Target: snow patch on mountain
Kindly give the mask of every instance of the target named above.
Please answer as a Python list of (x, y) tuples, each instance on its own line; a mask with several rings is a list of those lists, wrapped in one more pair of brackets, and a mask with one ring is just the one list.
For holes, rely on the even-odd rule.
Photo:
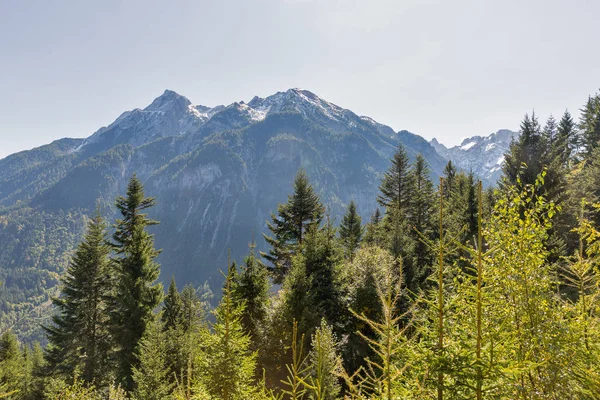
[(460, 145), (448, 148), (434, 138), (429, 142), (439, 154), (448, 160), (452, 160), (458, 168), (467, 172), (471, 171), (482, 180), (487, 187), (495, 184), (501, 175), (504, 162), (504, 156), (508, 151), (512, 140), (518, 136), (519, 133), (504, 129), (485, 137), (479, 136), (464, 139)]

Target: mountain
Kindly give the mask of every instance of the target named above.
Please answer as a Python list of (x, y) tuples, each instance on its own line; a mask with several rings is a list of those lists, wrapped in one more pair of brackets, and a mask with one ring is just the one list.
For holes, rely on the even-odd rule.
[(402, 142), (411, 158), (422, 152), (431, 168), (433, 178), (439, 176), (446, 162), (424, 138), (406, 131), (395, 132), (389, 127), (331, 103), (306, 90), (291, 89), (270, 96), (213, 107), (195, 105), (187, 98), (167, 89), (147, 107), (125, 112), (113, 122), (85, 139), (63, 139), (35, 149), (15, 154), (0, 160), (0, 280), (0, 331), (12, 327), (25, 337), (36, 337), (37, 318), (46, 315), (50, 296), (56, 293), (56, 285), (82, 232), (86, 217), (97, 207), (112, 221), (116, 216), (114, 197), (124, 193), (129, 178), (135, 173), (144, 181), (147, 195), (157, 197), (157, 206), (150, 210), (150, 217), (162, 222), (153, 228), (157, 247), (161, 248), (162, 280), (167, 282), (174, 274), (180, 283), (219, 285), (229, 249), (234, 259), (241, 260), (253, 235), (260, 250), (266, 247), (261, 235), (266, 229), (265, 222), (280, 202), (285, 202), (298, 168), (305, 169), (332, 217), (338, 220), (352, 198), (362, 216), (367, 219), (377, 206), (375, 199), (380, 181), (398, 144)]
[(519, 133), (504, 129), (496, 132), (484, 137), (480, 136), (474, 136), (463, 140), (459, 146), (448, 148), (442, 144), (435, 138), (429, 141), (433, 148), (443, 157), (447, 160), (452, 160), (458, 168), (467, 172), (471, 171), (480, 178), (485, 186), (494, 186), (502, 174), (502, 168), (504, 161), (504, 156), (508, 151), (513, 138), (517, 138)]

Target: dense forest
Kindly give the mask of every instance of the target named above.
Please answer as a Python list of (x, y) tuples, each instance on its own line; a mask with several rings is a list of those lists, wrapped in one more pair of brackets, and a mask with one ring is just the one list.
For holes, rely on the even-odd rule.
[(0, 399), (240, 399), (484, 399), (600, 399), (600, 94), (588, 98), (577, 122), (567, 110), (558, 121), (551, 117), (541, 125), (535, 113), (523, 117), (520, 135), (507, 154), (499, 187), (484, 191), (474, 175), (459, 171), (449, 162), (439, 183), (431, 180), (426, 161), (418, 155), (413, 163), (400, 145), (381, 182), (377, 209), (365, 224), (352, 201), (339, 225), (329, 216), (304, 169), (298, 172), (287, 202), (279, 205), (267, 223), (269, 252), (257, 252), (250, 233), (248, 256), (222, 266), (224, 281), (218, 306), (211, 308), (207, 289), (188, 286), (178, 290), (174, 278), (166, 291), (157, 281), (160, 271), (154, 239), (147, 228), (159, 223), (149, 217), (156, 200), (146, 196), (141, 181), (133, 175), (125, 194), (115, 200), (121, 218), (107, 222), (99, 210), (87, 223), (86, 232), (61, 279), (61, 293), (53, 299), (55, 313), (51, 323), (44, 326), (48, 345), (22, 345), (10, 330), (0, 337)]

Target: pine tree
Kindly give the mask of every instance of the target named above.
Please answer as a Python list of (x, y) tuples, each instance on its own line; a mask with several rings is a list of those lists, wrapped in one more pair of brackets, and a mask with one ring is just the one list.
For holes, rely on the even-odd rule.
[(153, 310), (159, 305), (163, 293), (162, 284), (154, 284), (159, 275), (159, 266), (154, 260), (160, 252), (154, 249), (154, 238), (145, 230), (149, 226), (156, 225), (156, 221), (150, 220), (144, 212), (155, 204), (154, 199), (145, 197), (141, 181), (134, 175), (129, 182), (126, 197), (117, 197), (116, 205), (123, 218), (117, 220), (113, 237), (115, 242), (114, 247), (118, 257), (114, 260), (116, 280), (112, 308), (112, 334), (117, 346), (116, 355), (118, 370), (118, 377), (124, 388), (130, 392), (133, 388), (132, 372), (139, 364), (136, 353), (140, 341), (152, 316)]
[(398, 148), (391, 161), (391, 165), (385, 174), (379, 187), (380, 193), (377, 198), (378, 203), (387, 209), (393, 206), (401, 212), (409, 206), (411, 193), (411, 176), (410, 172), (411, 168), (408, 156), (403, 146), (399, 144)]
[(271, 247), (269, 253), (260, 254), (273, 265), (269, 269), (273, 276), (276, 283), (281, 283), (291, 267), (291, 258), (298, 246), (302, 244), (303, 238), (309, 226), (313, 224), (320, 224), (324, 213), (324, 208), (318, 196), (310, 183), (305, 171), (301, 169), (295, 177), (293, 185), (293, 193), (288, 198), (287, 203), (278, 205), (278, 215), (271, 214), (271, 222), (266, 224), (273, 236), (264, 235), (265, 240)]
[(135, 389), (133, 394), (133, 398), (139, 400), (162, 400), (168, 398), (173, 388), (169, 378), (169, 369), (167, 365), (167, 339), (161, 319), (157, 316), (152, 316), (152, 319), (148, 322), (143, 336), (139, 343), (137, 353), (139, 362), (138, 366), (133, 366), (133, 380), (135, 384)]
[(111, 346), (108, 329), (109, 313), (107, 306), (107, 299), (112, 289), (110, 278), (110, 263), (109, 256), (111, 248), (107, 241), (107, 227), (105, 221), (98, 213), (89, 221), (86, 234), (76, 250), (73, 258), (62, 281), (62, 295), (53, 301), (58, 313), (52, 318), (54, 324), (44, 327), (50, 344), (46, 354), (50, 370), (56, 373), (71, 375), (75, 369), (80, 369), (84, 383), (104, 384), (111, 368), (108, 362)]
[(356, 205), (352, 200), (348, 206), (346, 213), (343, 218), (339, 232), (342, 244), (345, 250), (345, 254), (348, 259), (352, 260), (361, 242), (364, 230), (362, 226), (362, 220), (360, 216), (357, 212)]
[(181, 324), (183, 316), (183, 305), (180, 294), (177, 289), (174, 277), (172, 277), (164, 302), (162, 317), (162, 322), (165, 330), (176, 329)]

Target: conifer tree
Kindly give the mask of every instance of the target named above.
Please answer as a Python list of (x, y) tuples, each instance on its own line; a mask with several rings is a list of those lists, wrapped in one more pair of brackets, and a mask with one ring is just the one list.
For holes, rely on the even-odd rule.
[(305, 254), (303, 261), (309, 282), (309, 295), (312, 303), (311, 308), (312, 312), (319, 316), (314, 327), (318, 326), (318, 321), (323, 317), (338, 333), (345, 318), (343, 298), (339, 269), (342, 254), (335, 238), (335, 230), (329, 220), (321, 230), (314, 225), (309, 231), (306, 237)]
[(576, 129), (576, 125), (571, 115), (566, 109), (558, 125), (557, 132), (556, 148), (555, 152), (558, 159), (563, 167), (568, 167), (572, 156), (578, 151), (579, 145), (578, 140), (579, 140)]
[(289, 195), (287, 203), (279, 205), (277, 215), (271, 214), (271, 222), (266, 223), (273, 236), (264, 235), (265, 240), (272, 247), (268, 253), (261, 252), (262, 256), (273, 265), (269, 269), (276, 283), (281, 283), (291, 267), (291, 258), (298, 246), (302, 244), (303, 238), (309, 226), (313, 224), (320, 224), (324, 213), (324, 208), (317, 194), (311, 184), (305, 171), (301, 169), (295, 177), (293, 185), (293, 193)]
[(393, 259), (389, 252), (376, 246), (366, 246), (359, 249), (353, 261), (345, 266), (344, 270), (348, 277), (346, 290), (348, 294), (348, 306), (351, 311), (347, 330), (348, 334), (343, 350), (345, 370), (353, 374), (361, 368), (366, 368), (366, 359), (374, 359), (375, 354), (364, 338), (376, 339), (375, 332), (363, 321), (356, 316), (363, 316), (372, 321), (379, 321), (382, 316), (382, 307), (379, 300), (377, 290), (383, 283), (385, 272), (385, 266), (393, 264)]
[(316, 400), (333, 400), (338, 399), (341, 388), (339, 377), (341, 374), (341, 360), (337, 353), (338, 344), (332, 329), (323, 319), (320, 325), (312, 336), (312, 349), (309, 355), (310, 368), (309, 377), (304, 379), (305, 384), (313, 394), (312, 398)]
[(75, 369), (80, 369), (83, 381), (87, 384), (104, 384), (110, 371), (108, 360), (111, 349), (111, 344), (108, 330), (109, 318), (107, 300), (112, 288), (110, 277), (110, 263), (109, 256), (111, 248), (107, 241), (107, 227), (105, 221), (98, 213), (88, 222), (87, 231), (82, 241), (77, 248), (65, 275), (62, 279), (62, 295), (53, 301), (58, 313), (52, 319), (53, 325), (44, 327), (49, 343), (46, 355), (51, 372), (71, 375)]
[[(521, 135), (518, 140), (511, 143), (509, 153), (505, 155), (505, 163), (503, 167), (504, 176), (508, 184), (516, 184), (518, 177), (523, 184), (533, 184), (536, 180), (538, 175), (542, 172), (543, 166), (546, 162), (546, 146), (537, 117), (534, 112), (530, 117), (527, 113), (521, 124)], [(522, 168), (525, 163), (525, 169)]]
[(443, 174), (445, 184), (443, 188), (443, 194), (446, 200), (449, 199), (454, 190), (457, 172), (455, 167), (451, 160), (449, 160), (444, 169)]
[(558, 126), (556, 121), (554, 117), (551, 115), (549, 116), (543, 128), (542, 133), (543, 137), (547, 146), (552, 149), (555, 147), (555, 143), (558, 135)]
[(227, 274), (222, 299), (214, 313), (216, 320), (212, 327), (214, 332), (199, 356), (200, 362), (203, 367), (203, 374), (201, 381), (208, 392), (215, 398), (226, 400), (247, 400), (255, 398), (257, 391), (253, 383), (256, 364), (256, 353), (249, 351), (250, 337), (244, 330), (241, 320), (244, 306), (236, 304), (231, 287), (233, 283), (231, 274)]
[(415, 161), (412, 171), (412, 195), (408, 220), (412, 229), (415, 244), (414, 251), (412, 255), (412, 266), (411, 281), (407, 282), (410, 289), (415, 292), (423, 283), (429, 274), (429, 270), (433, 260), (433, 255), (431, 249), (424, 243), (422, 239), (432, 239), (434, 236), (434, 228), (433, 213), (435, 206), (435, 194), (433, 184), (428, 176), (430, 172), (426, 162), (422, 155), (418, 155)]
[(343, 218), (340, 228), (339, 233), (342, 244), (345, 250), (345, 255), (348, 259), (352, 260), (361, 242), (364, 230), (362, 226), (362, 220), (360, 216), (357, 212), (356, 205), (352, 200), (348, 206), (346, 213)]
[(23, 362), (23, 355), (16, 335), (10, 331), (5, 331), (0, 337), (0, 387), (4, 392), (9, 393), (18, 394), (22, 393), (23, 385), (26, 377)]
[(169, 371), (167, 359), (169, 355), (167, 353), (167, 338), (164, 331), (164, 327), (159, 316), (153, 316), (148, 324), (137, 349), (139, 364), (133, 367), (133, 379), (135, 386), (133, 397), (138, 400), (160, 400), (167, 399), (172, 391), (173, 387), (169, 379)]
[(183, 305), (180, 294), (177, 289), (174, 277), (172, 277), (164, 302), (162, 317), (161, 316), (164, 330), (175, 329), (181, 324), (183, 316)]
[(256, 257), (255, 250), (256, 245), (253, 242), (250, 246), (250, 251), (244, 261), (244, 265), (241, 272), (236, 278), (235, 288), (233, 295), (236, 303), (245, 305), (241, 317), (241, 322), (245, 332), (249, 335), (252, 340), (251, 346), (255, 351), (263, 337), (263, 329), (266, 320), (270, 302), (269, 295), (269, 288), (270, 288), (267, 269), (264, 264)]
[(155, 283), (159, 275), (159, 265), (154, 261), (160, 252), (154, 248), (154, 238), (145, 229), (158, 223), (148, 218), (144, 212), (155, 204), (154, 198), (145, 197), (142, 182), (134, 175), (129, 181), (126, 197), (117, 197), (116, 205), (123, 218), (117, 220), (113, 237), (117, 257), (114, 261), (116, 278), (112, 309), (112, 333), (116, 346), (116, 359), (118, 370), (118, 377), (124, 388), (129, 391), (133, 389), (132, 369), (139, 365), (136, 352), (140, 341), (146, 330), (147, 325), (152, 319), (153, 310), (159, 305), (163, 292), (162, 285)]
[(379, 208), (377, 208), (371, 217), (370, 221), (366, 226), (364, 230), (364, 242), (370, 245), (375, 245), (383, 247), (386, 240), (386, 233), (384, 229), (384, 225), (382, 222), (382, 217)]
[(411, 176), (410, 172), (411, 168), (408, 156), (402, 144), (399, 145), (391, 161), (391, 165), (385, 174), (379, 187), (380, 193), (377, 198), (378, 203), (387, 209), (392, 206), (396, 208), (401, 212), (409, 206), (411, 193)]
[(587, 102), (581, 110), (581, 114), (580, 118), (579, 127), (581, 134), (582, 145), (584, 152), (586, 158), (591, 155), (593, 151), (600, 143), (600, 128), (597, 123), (600, 118), (600, 94), (593, 96), (589, 96)]

